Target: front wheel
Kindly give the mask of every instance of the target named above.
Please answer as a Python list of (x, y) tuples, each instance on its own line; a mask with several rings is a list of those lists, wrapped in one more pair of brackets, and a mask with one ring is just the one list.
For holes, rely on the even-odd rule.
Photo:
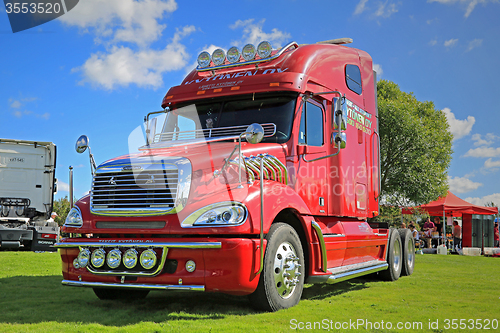
[(267, 246), (265, 252), (263, 270), (261, 273), (258, 286), (254, 293), (249, 296), (252, 306), (260, 310), (271, 311), (275, 311), (295, 306), (300, 300), (302, 294), (304, 282), (304, 256), (299, 237), (296, 232), (290, 225), (283, 223), (274, 223), (266, 237), (267, 241)]

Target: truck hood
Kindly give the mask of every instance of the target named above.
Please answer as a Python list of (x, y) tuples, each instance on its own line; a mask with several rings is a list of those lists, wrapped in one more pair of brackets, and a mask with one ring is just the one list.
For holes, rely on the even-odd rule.
[[(198, 202), (209, 196), (217, 195), (219, 201), (244, 199), (246, 195), (243, 191), (236, 189), (240, 183), (237, 164), (238, 154), (237, 143), (231, 142), (214, 142), (195, 145), (157, 149), (145, 149), (141, 152), (122, 156), (103, 162), (97, 169), (96, 173), (133, 171), (138, 186), (144, 186), (146, 177), (138, 174), (148, 169), (163, 169), (167, 173), (174, 169), (178, 170), (176, 207)], [(249, 144), (245, 142), (241, 146), (242, 156), (249, 157), (264, 154), (271, 155), (284, 165), (286, 144), (267, 143)], [(234, 149), (231, 161), (221, 174), (221, 172), (226, 160)], [(242, 184), (247, 184), (246, 172), (242, 172)], [(155, 174), (151, 182), (160, 182)]]

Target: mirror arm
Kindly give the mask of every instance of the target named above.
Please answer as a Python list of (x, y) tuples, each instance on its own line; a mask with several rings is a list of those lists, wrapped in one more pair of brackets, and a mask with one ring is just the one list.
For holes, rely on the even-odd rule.
[(338, 155), (340, 152), (340, 146), (339, 144), (337, 148), (338, 148), (336, 153), (321, 157), (310, 160), (308, 160), (305, 158), (305, 154), (302, 155), (302, 160), (303, 158), (304, 162), (308, 162), (307, 163), (316, 161), (324, 159)]

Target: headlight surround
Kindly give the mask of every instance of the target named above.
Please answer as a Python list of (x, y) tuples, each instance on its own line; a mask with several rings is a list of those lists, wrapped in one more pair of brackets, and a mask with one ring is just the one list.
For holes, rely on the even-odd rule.
[(223, 202), (221, 203), (215, 204), (204, 207), (196, 211), (187, 217), (181, 224), (182, 227), (212, 227), (216, 226), (218, 227), (237, 226), (243, 224), (246, 220), (248, 215), (248, 211), (245, 205), (235, 202)]
[(138, 252), (134, 249), (128, 249), (123, 256), (123, 263), (126, 268), (131, 269), (135, 267), (138, 261)]
[(106, 254), (104, 250), (102, 249), (98, 249), (93, 251), (91, 257), (91, 261), (92, 265), (96, 268), (99, 268), (103, 266), (105, 262), (106, 258)]
[(77, 257), (77, 261), (80, 268), (82, 268), (86, 267), (89, 261), (91, 255), (89, 249), (85, 248), (81, 250)]
[(145, 269), (149, 269), (153, 268), (156, 264), (157, 259), (156, 254), (153, 249), (149, 249), (142, 252), (140, 258), (140, 262), (141, 266)]
[(118, 268), (121, 262), (121, 251), (118, 249), (114, 249), (110, 251), (107, 256), (107, 264), (109, 268), (113, 269)]
[(80, 209), (76, 206), (74, 206), (70, 211), (67, 216), (65, 221), (64, 226), (70, 227), (74, 227), (78, 228), (82, 227), (83, 223), (82, 215)]

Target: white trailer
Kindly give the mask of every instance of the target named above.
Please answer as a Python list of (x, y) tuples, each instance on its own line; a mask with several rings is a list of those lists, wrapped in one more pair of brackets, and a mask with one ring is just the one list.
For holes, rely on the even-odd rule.
[(0, 139), (0, 250), (11, 249), (23, 249), (35, 251), (56, 251), (53, 246), (59, 236), (59, 226), (50, 217), (53, 207), (53, 199), (56, 188), (55, 170), (56, 166), (56, 146), (50, 142), (41, 142), (5, 139)]

